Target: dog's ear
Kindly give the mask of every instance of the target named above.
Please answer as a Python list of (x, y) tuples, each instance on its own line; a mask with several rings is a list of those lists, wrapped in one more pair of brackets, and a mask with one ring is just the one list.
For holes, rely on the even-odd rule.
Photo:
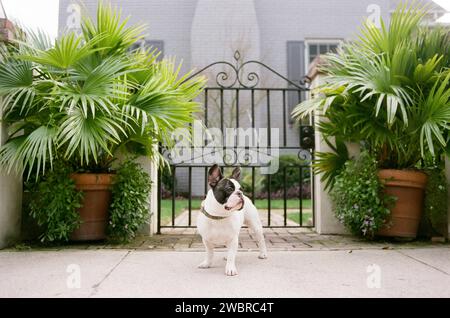
[(214, 188), (217, 184), (223, 177), (220, 167), (216, 164), (215, 164), (209, 169), (208, 176), (208, 183), (212, 189), (213, 188)]
[(241, 176), (241, 171), (240, 167), (235, 167), (233, 171), (230, 178), (232, 178), (236, 180), (237, 181), (239, 181)]

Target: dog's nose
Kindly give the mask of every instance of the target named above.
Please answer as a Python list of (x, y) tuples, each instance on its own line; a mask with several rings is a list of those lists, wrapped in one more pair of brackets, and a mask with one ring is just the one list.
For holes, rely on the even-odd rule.
[(243, 192), (242, 191), (238, 191), (237, 193), (238, 197), (242, 197), (241, 198), (243, 197)]

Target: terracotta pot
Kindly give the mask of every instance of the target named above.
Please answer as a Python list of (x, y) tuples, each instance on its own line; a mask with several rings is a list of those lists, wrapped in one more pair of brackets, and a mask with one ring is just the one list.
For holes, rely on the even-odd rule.
[(101, 240), (106, 238), (106, 231), (109, 220), (109, 214), (108, 212), (111, 201), (111, 190), (113, 174), (95, 174), (84, 173), (80, 174), (72, 174), (71, 177), (75, 182), (77, 189), (83, 191), (84, 195), (82, 206), (79, 210), (82, 223), (80, 227), (72, 233), (71, 240), (76, 241)]
[(383, 169), (378, 172), (379, 179), (386, 185), (384, 191), (387, 195), (391, 195), (397, 198), (395, 206), (391, 208), (391, 214), (387, 222), (387, 226), (378, 232), (377, 234), (381, 236), (399, 237), (406, 238), (415, 238), (417, 234), (418, 229), (423, 209), (424, 190), (427, 182), (427, 176), (424, 172), (403, 170)]

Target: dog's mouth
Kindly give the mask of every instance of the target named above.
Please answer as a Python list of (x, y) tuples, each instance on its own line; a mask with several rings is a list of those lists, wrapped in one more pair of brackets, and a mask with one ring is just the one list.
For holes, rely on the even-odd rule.
[(234, 206), (231, 207), (226, 205), (224, 208), (226, 208), (224, 209), (228, 211), (235, 210), (239, 210), (239, 211), (243, 209), (244, 205), (244, 200), (242, 199), (239, 203)]

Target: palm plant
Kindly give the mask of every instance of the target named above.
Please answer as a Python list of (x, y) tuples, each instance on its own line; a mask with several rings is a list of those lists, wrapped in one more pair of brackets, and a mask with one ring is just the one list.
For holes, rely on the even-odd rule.
[[(420, 23), (427, 11), (427, 6), (401, 4), (392, 15), (388, 29), (382, 21), (380, 30), (368, 22), (363, 25), (359, 38), (352, 42), (343, 44), (337, 53), (326, 55), (323, 70), (327, 75), (322, 85), (318, 87), (316, 97), (297, 106), (293, 112), (293, 116), (298, 119), (317, 111), (326, 119), (320, 123), (319, 128), (327, 140), (334, 135), (340, 144), (336, 145), (341, 148), (343, 142), (361, 142), (376, 156), (381, 168), (414, 168), (426, 155), (437, 156), (449, 146), (448, 131), (450, 127), (450, 70), (450, 43), (449, 30), (437, 27), (427, 27)], [(331, 178), (342, 168), (344, 160), (339, 160), (339, 154), (319, 154), (317, 165), (322, 172), (328, 172), (324, 177), (332, 184)], [(345, 156), (347, 151), (341, 151)]]
[(202, 78), (185, 79), (190, 75), (179, 76), (180, 67), (172, 60), (155, 61), (159, 53), (155, 50), (143, 48), (132, 50), (132, 45), (143, 37), (144, 28), (140, 26), (126, 27), (127, 20), (122, 21), (119, 9), (99, 3), (96, 19), (85, 17), (82, 23), (82, 33), (78, 35), (73, 33), (63, 35), (52, 45), (48, 37), (41, 32), (27, 32), (26, 38), (21, 38), (1, 48), (2, 60), (0, 64), (0, 94), (3, 98), (3, 121), (11, 127), (8, 141), (0, 149), (0, 165), (9, 171), (14, 170), (22, 174), (39, 176), (52, 166), (55, 160), (66, 160), (84, 169), (105, 170), (117, 151), (122, 151), (151, 156), (156, 160), (162, 159), (154, 146), (159, 141), (171, 146), (170, 134), (175, 128), (186, 127), (198, 110), (198, 104), (192, 100), (202, 91), (204, 83)]

